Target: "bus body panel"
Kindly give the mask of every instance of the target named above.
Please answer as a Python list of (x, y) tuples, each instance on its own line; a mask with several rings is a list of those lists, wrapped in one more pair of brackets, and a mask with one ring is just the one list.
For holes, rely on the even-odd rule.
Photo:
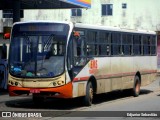
[(16, 86), (22, 87), (37, 88), (44, 88), (48, 87), (46, 88), (56, 87), (60, 86), (65, 85), (65, 73), (60, 76), (53, 78), (35, 78), (37, 79), (33, 78), (35, 79), (31, 78), (17, 78), (10, 75), (9, 76), (9, 85), (13, 85), (17, 84)]
[[(48, 97), (63, 98), (72, 98), (72, 84), (71, 82), (67, 84), (62, 86), (53, 88), (54, 87), (50, 88), (47, 87), (43, 88), (35, 88), (27, 87), (29, 88), (25, 87), (20, 87), (8, 85), (9, 95), (12, 96), (16, 96), (23, 95), (36, 94), (39, 96)], [(32, 93), (31, 92), (31, 91), (36, 91)], [(40, 93), (42, 94), (37, 94), (39, 93)]]
[(71, 83), (73, 84), (73, 98), (83, 96), (85, 96), (86, 92), (86, 89), (87, 81), (77, 81), (79, 82), (75, 82)]
[[(156, 72), (156, 57), (154, 56), (143, 56), (137, 57), (139, 56), (136, 56), (132, 57), (97, 57), (90, 61), (88, 63), (80, 73), (75, 77), (73, 85), (73, 93), (74, 97), (77, 96), (77, 97), (82, 95), (77, 94), (82, 91), (81, 90), (78, 85), (83, 83), (82, 88), (84, 93), (85, 91), (85, 85), (90, 77), (90, 76), (94, 76), (96, 78), (97, 82), (97, 90), (96, 92), (97, 94), (106, 92), (110, 92), (114, 90), (120, 90), (133, 88), (134, 82), (134, 78), (137, 72), (140, 72), (141, 76), (141, 86), (144, 86), (149, 84), (155, 80)], [(97, 61), (97, 69), (93, 68), (91, 70), (91, 65), (90, 65), (92, 61)], [(91, 71), (96, 71), (92, 74), (90, 74)]]
[[(141, 87), (150, 84), (155, 78), (157, 70), (156, 54), (150, 55), (151, 56), (143, 55), (136, 55), (132, 54), (128, 55), (119, 54), (117, 55), (107, 54), (103, 56), (99, 55), (95, 55), (91, 56), (86, 55), (87, 61), (83, 66), (70, 65), (67, 57), (71, 54), (72, 62), (74, 63), (73, 57), (74, 53), (67, 53), (66, 52), (64, 63), (65, 61), (64, 71), (61, 75), (50, 78), (45, 78), (41, 77), (37, 78), (20, 78), (9, 75), (8, 87), (10, 96), (15, 96), (23, 94), (36, 94), (40, 96), (48, 97), (69, 98), (73, 98), (82, 96), (86, 96), (88, 82), (95, 80), (94, 93), (98, 94), (103, 93), (110, 92), (116, 90), (133, 89), (135, 84), (135, 76), (137, 75), (141, 82)], [(132, 34), (132, 38), (134, 34), (143, 34), (155, 36), (155, 32), (144, 32), (125, 30), (114, 28), (109, 28), (101, 26), (96, 26), (80, 24), (75, 24), (75, 26), (81, 29), (94, 31), (94, 33), (102, 31), (103, 32), (113, 33), (117, 32), (122, 33)], [(66, 23), (71, 27), (68, 33), (66, 47), (66, 51), (68, 51), (69, 47), (73, 47), (73, 52), (74, 52), (74, 46), (69, 46), (69, 43), (73, 37), (72, 34), (74, 30), (74, 23)], [(97, 40), (99, 32), (98, 34), (95, 34)], [(84, 38), (87, 38), (86, 31)], [(76, 67), (78, 68), (78, 72), (76, 71)], [(133, 47), (133, 42), (131, 46)], [(131, 50), (133, 53), (133, 48)]]

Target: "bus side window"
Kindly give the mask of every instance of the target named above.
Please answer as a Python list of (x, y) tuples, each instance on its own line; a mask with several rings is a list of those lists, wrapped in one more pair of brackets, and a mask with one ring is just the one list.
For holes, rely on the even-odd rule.
[(74, 65), (77, 66), (83, 66), (85, 63), (86, 51), (85, 53), (86, 48), (85, 47), (85, 43), (84, 39), (79, 36), (80, 37), (74, 36), (73, 41), (73, 47), (74, 61)]
[(107, 55), (111, 54), (110, 53), (110, 47), (111, 46), (107, 45)]
[(140, 48), (142, 48), (141, 44), (142, 45), (141, 39), (142, 37), (138, 35), (134, 35), (133, 38), (133, 54), (136, 55), (141, 55), (142, 53), (142, 49)]
[(90, 56), (97, 56), (99, 51), (98, 46), (99, 48), (98, 44), (98, 40), (97, 42), (98, 38), (98, 32), (96, 31), (88, 30), (87, 35), (87, 41), (86, 39), (87, 43), (87, 55)]
[(132, 53), (132, 36), (129, 34), (123, 33), (122, 36), (122, 55), (131, 55)]
[(110, 33), (108, 32), (101, 32), (100, 30), (99, 35), (99, 42), (98, 40), (99, 48), (99, 55), (110, 55)]
[(143, 38), (143, 54), (146, 55), (150, 55), (150, 36), (144, 35)]
[(156, 40), (155, 42), (156, 37), (154, 36), (152, 36), (151, 39), (150, 43), (151, 47), (151, 55), (155, 55), (156, 53)]
[(121, 44), (120, 33), (112, 33), (111, 36), (111, 55), (121, 55)]

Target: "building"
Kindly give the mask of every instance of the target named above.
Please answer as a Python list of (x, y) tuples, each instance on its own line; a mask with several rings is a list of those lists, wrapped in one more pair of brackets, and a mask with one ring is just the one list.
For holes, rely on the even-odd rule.
[[(83, 23), (100, 25), (115, 26), (123, 28), (132, 29), (140, 29), (156, 31), (160, 31), (160, 9), (159, 4), (160, 6), (160, 0), (91, 0), (91, 8), (83, 8), (63, 9), (37, 9), (39, 10), (32, 9), (28, 10), (24, 10), (22, 15), (21, 16), (21, 21), (40, 20), (47, 20), (66, 21), (79, 22)], [(0, 10), (0, 33), (3, 33), (3, 28), (7, 26), (8, 27), (12, 26), (13, 22), (12, 17), (12, 11), (8, 10), (4, 11)], [(158, 54), (158, 58), (160, 61), (160, 52)], [(157, 51), (160, 51), (160, 48), (159, 46)], [(160, 70), (160, 62), (158, 64)]]
[[(50, 10), (52, 9), (45, 10), (47, 9), (35, 10), (24, 10), (24, 15), (21, 21), (38, 20), (54, 20), (67, 21), (80, 22), (84, 23), (102, 25), (113, 26), (117, 26), (122, 28), (137, 29), (144, 29), (149, 30), (160, 31), (160, 20), (159, 22), (160, 16), (160, 10), (159, 3), (160, 5), (160, 0), (91, 0), (91, 8), (87, 9), (84, 8), (80, 9), (58, 9)], [(2, 30), (2, 26), (8, 26), (12, 25), (12, 19), (10, 18), (3, 18), (3, 11), (0, 11), (0, 33)]]

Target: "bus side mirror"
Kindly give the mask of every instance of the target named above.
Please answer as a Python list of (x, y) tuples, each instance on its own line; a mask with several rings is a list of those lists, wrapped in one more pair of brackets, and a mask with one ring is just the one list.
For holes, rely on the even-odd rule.
[(10, 33), (5, 33), (4, 35), (4, 39), (10, 39)]
[(80, 33), (76, 31), (75, 32), (74, 30), (73, 35), (77, 41), (80, 37)]

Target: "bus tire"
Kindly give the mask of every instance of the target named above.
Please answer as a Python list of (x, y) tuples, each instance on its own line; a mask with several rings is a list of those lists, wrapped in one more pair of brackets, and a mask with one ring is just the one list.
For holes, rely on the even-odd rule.
[(134, 79), (134, 84), (133, 91), (133, 95), (134, 97), (138, 97), (140, 93), (140, 87), (141, 85), (140, 78), (136, 75)]
[(93, 97), (93, 87), (91, 82), (89, 81), (86, 88), (86, 94), (84, 98), (84, 104), (87, 106), (91, 106), (92, 105)]

